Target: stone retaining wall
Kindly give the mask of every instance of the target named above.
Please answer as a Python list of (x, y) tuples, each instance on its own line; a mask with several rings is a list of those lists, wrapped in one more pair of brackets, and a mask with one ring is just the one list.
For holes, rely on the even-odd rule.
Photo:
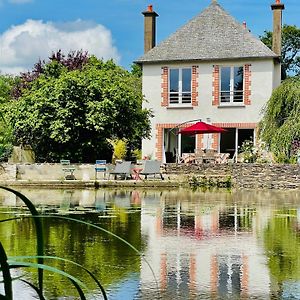
[[(240, 163), (236, 164), (204, 164), (200, 165), (168, 164), (163, 168), (165, 183), (175, 183), (179, 185), (187, 184), (193, 180), (200, 180), (204, 178), (214, 181), (225, 182), (230, 178), (232, 183), (235, 188), (261, 188), (292, 189), (300, 188), (300, 168), (298, 165), (282, 164), (245, 164)], [(5, 163), (0, 165), (0, 181), (5, 182), (29, 182), (64, 181), (64, 173), (60, 164), (9, 164)], [(95, 181), (94, 164), (74, 164), (75, 168), (74, 175), (78, 181)], [(98, 179), (102, 180), (101, 174), (98, 174)], [(157, 182), (163, 183), (159, 178)]]
[(234, 164), (233, 167), (233, 179), (234, 185), (240, 188), (256, 187), (259, 188), (274, 188), (279, 189), (283, 188), (290, 189), (300, 188), (300, 168), (298, 165), (284, 164), (274, 164), (270, 165), (266, 164)]
[(196, 179), (203, 177), (210, 178), (221, 181), (231, 176), (233, 186), (237, 188), (274, 188), (279, 189), (283, 188), (290, 189), (300, 188), (300, 166), (288, 164), (247, 164), (239, 163), (237, 164), (213, 164), (191, 165), (184, 165), (168, 164), (165, 169), (166, 172), (171, 179), (175, 175), (180, 176), (185, 178), (185, 180), (191, 180), (194, 176)]

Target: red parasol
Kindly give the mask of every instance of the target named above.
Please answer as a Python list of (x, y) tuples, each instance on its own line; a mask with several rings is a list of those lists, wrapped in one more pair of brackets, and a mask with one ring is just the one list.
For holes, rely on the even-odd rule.
[(194, 124), (179, 131), (179, 134), (186, 135), (191, 135), (209, 133), (218, 133), (225, 132), (226, 130), (220, 127), (215, 126), (208, 124), (204, 122), (198, 122)]

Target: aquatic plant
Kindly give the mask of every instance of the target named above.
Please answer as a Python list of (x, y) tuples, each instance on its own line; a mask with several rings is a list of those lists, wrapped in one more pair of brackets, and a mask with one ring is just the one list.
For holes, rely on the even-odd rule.
[(191, 187), (195, 187), (210, 188), (231, 188), (232, 186), (232, 180), (231, 176), (226, 177), (226, 178), (221, 180), (218, 178), (214, 179), (210, 177), (208, 178), (205, 176), (198, 177), (194, 175), (190, 178), (189, 183)]

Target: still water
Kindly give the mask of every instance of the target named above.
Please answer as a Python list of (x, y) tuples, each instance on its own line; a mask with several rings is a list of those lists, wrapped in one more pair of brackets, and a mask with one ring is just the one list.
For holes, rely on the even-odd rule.
[[(54, 215), (51, 219), (47, 218), (43, 219), (46, 255), (61, 257), (77, 262), (93, 272), (103, 285), (110, 300), (155, 299), (300, 299), (300, 191), (214, 191), (207, 192), (182, 189), (162, 190), (112, 190), (108, 189), (90, 190), (52, 190), (18, 189), (32, 201), (41, 213)], [(18, 215), (18, 220), (0, 223), (0, 240), (9, 256), (36, 255), (35, 228), (32, 219), (25, 217), (28, 213), (22, 202), (11, 193), (0, 191), (0, 219), (6, 219)], [(70, 283), (57, 274), (45, 272), (45, 286), (47, 299), (79, 299), (77, 292)], [(69, 273), (86, 283), (89, 289), (87, 293), (87, 299), (103, 299), (100, 292), (85, 271), (76, 266), (66, 262), (50, 259), (44, 262)], [(141, 252), (141, 257), (123, 242), (104, 232), (83, 224), (57, 218), (57, 216), (66, 216), (98, 225), (125, 239)], [(14, 281), (15, 299), (37, 299), (33, 290), (20, 281)], [(28, 268), (21, 272), (16, 270), (14, 276), (24, 275), (22, 278), (36, 283), (36, 270)], [(0, 285), (1, 293), (4, 288)]]

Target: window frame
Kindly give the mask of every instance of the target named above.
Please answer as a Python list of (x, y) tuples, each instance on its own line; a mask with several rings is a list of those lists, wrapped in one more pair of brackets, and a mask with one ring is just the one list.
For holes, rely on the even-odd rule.
[[(192, 77), (193, 75), (191, 66), (187, 66), (185, 67), (170, 67), (169, 69), (168, 84), (168, 105), (172, 107), (180, 106), (180, 107), (184, 106), (188, 106), (188, 107), (192, 106)], [(178, 92), (171, 92), (171, 74), (172, 70), (178, 70)], [(190, 74), (190, 90), (188, 91), (183, 91), (183, 78), (183, 70), (189, 70)], [(178, 100), (174, 99), (172, 101), (171, 94), (178, 94)], [(188, 99), (184, 99), (184, 96), (188, 97), (186, 98)]]
[[(244, 77), (245, 71), (245, 66), (243, 65), (222, 65), (223, 66), (220, 66), (219, 93), (219, 105), (222, 106), (244, 106), (245, 104), (245, 75)], [(230, 90), (228, 91), (222, 90), (222, 69), (224, 68), (230, 68), (230, 77), (229, 86)], [(243, 72), (242, 71), (243, 80), (242, 84), (243, 88), (242, 90), (235, 90), (234, 87), (235, 81), (234, 83), (235, 75), (235, 68), (242, 68)], [(228, 98), (228, 95), (227, 97), (222, 95), (222, 93), (229, 93), (229, 101), (222, 101), (222, 97), (224, 97)], [(241, 96), (241, 100), (235, 100), (235, 96), (239, 96), (240, 95)]]

